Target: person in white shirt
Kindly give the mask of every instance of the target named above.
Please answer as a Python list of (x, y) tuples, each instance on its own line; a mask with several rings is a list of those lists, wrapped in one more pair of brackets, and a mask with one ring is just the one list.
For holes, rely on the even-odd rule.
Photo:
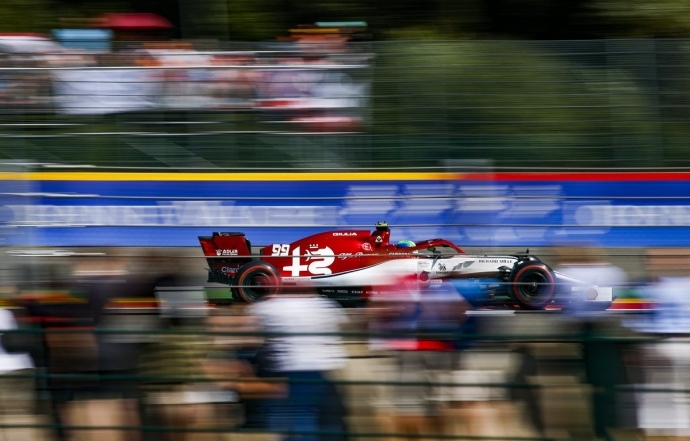
[[(34, 413), (35, 399), (35, 384), (34, 380), (35, 370), (34, 362), (28, 353), (10, 353), (0, 344), (0, 414), (5, 415), (30, 414)], [(8, 309), (0, 308), (0, 332), (19, 329), (13, 313)]]
[(683, 437), (690, 435), (690, 396), (687, 392), (690, 388), (690, 305), (688, 294), (690, 290), (690, 276), (663, 276), (656, 278), (642, 290), (646, 295), (647, 299), (655, 304), (653, 311), (639, 318), (627, 320), (627, 325), (646, 336), (659, 338), (651, 343), (641, 345), (640, 350), (645, 383), (651, 390), (638, 393), (637, 425), (651, 435), (661, 433)]
[(347, 362), (347, 354), (338, 332), (346, 320), (345, 314), (336, 302), (313, 294), (278, 294), (249, 307), (249, 313), (258, 318), (264, 331), (268, 333), (267, 344), (275, 376), (285, 378), (288, 383), (287, 398), (277, 401), (270, 418), (272, 429), (291, 431), (286, 440), (315, 441), (320, 439), (319, 432), (338, 432), (345, 429), (341, 418), (329, 418), (327, 423), (321, 410), (333, 403), (324, 403), (324, 399), (338, 399), (338, 390), (329, 378), (330, 372), (343, 368)]

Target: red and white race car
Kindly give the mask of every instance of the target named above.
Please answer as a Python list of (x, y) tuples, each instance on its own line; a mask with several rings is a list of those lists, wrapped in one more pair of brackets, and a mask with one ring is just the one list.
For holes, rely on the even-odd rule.
[(327, 231), (306, 237), (291, 243), (275, 243), (263, 246), (253, 253), (250, 241), (240, 232), (217, 232), (210, 236), (200, 236), (199, 240), (210, 268), (208, 281), (229, 285), (236, 299), (251, 303), (286, 289), (308, 287), (344, 303), (361, 301), (382, 290), (394, 289), (397, 279), (413, 277), (416, 282), (425, 285), (452, 283), (476, 305), (505, 305), (527, 309), (542, 309), (555, 304), (563, 306), (575, 302), (586, 302), (599, 309), (607, 308), (613, 300), (613, 287), (595, 286), (557, 272), (536, 257), (527, 253), (510, 255), (478, 255), (465, 253), (462, 248), (447, 240), (441, 238), (412, 242), (390, 243), (391, 230), (385, 222), (381, 222), (372, 230), (347, 230)]

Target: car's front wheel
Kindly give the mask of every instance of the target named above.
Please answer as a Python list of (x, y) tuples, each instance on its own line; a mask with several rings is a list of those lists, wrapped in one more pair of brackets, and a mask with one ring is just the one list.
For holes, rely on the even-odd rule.
[(514, 269), (510, 279), (510, 292), (517, 305), (524, 309), (543, 309), (554, 301), (556, 290), (555, 279), (553, 273), (543, 264), (530, 263), (524, 266), (518, 267)]

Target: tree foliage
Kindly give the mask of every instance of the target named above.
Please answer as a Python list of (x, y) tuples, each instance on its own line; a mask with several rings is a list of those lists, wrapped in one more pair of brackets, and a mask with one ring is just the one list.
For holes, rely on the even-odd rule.
[(684, 0), (592, 0), (590, 7), (593, 15), (600, 23), (608, 25), (608, 31), (599, 33), (603, 37), (686, 37), (690, 36), (690, 1)]
[(289, 27), (319, 20), (363, 20), (369, 23), (375, 36), (380, 39), (438, 36), (450, 38), (476, 38), (577, 39), (637, 36), (668, 37), (684, 37), (690, 35), (690, 1), (684, 0), (400, 0), (394, 2), (379, 2), (370, 0), (69, 0), (5, 0), (0, 6), (0, 32), (43, 32), (57, 25), (60, 18), (94, 15), (103, 12), (128, 10), (154, 12), (165, 16), (175, 24), (182, 38), (216, 37), (237, 40), (263, 40), (285, 33)]
[[(616, 159), (615, 140), (626, 143), (626, 152), (643, 151), (653, 133), (654, 110), (643, 87), (636, 83), (628, 72), (607, 67), (588, 67), (562, 54), (554, 57), (545, 44), (496, 41), (388, 45), (379, 55), (373, 100), (375, 104), (373, 130), (380, 134), (393, 133), (430, 139), (445, 137), (450, 150), (460, 149), (465, 157), (492, 157), (500, 161), (507, 160), (544, 161), (542, 150), (549, 152), (549, 160), (555, 163), (585, 149), (589, 154), (582, 160), (605, 161)], [(648, 157), (634, 154), (631, 159)]]
[(5, 0), (0, 3), (0, 32), (47, 32), (56, 27), (57, 21), (57, 17), (52, 8), (52, 4), (51, 0)]

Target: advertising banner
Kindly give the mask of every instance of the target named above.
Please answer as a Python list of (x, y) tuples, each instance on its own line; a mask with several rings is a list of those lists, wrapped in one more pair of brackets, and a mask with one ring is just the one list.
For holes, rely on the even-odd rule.
[(337, 64), (310, 65), (306, 64), (275, 64), (270, 61), (238, 61), (232, 58), (233, 53), (206, 54), (189, 51), (165, 52), (146, 51), (138, 54), (155, 60), (154, 66), (138, 68), (85, 67), (51, 71), (56, 111), (61, 114), (90, 115), (156, 110), (184, 110), (203, 109), (226, 110), (254, 108), (259, 112), (262, 123), (287, 123), (317, 128), (320, 124), (336, 121), (347, 123), (343, 127), (353, 128), (363, 122), (368, 104), (370, 82), (368, 64), (347, 65)]
[(135, 69), (113, 69), (109, 70), (99, 69), (70, 70), (56, 71), (52, 73), (53, 82), (56, 96), (55, 101), (59, 112), (64, 114), (81, 115), (111, 114), (123, 112), (144, 111), (158, 108), (162, 87), (162, 83), (155, 70)]
[(177, 247), (198, 246), (197, 236), (217, 231), (243, 231), (255, 245), (292, 240), (328, 229), (370, 229), (378, 221), (387, 221), (391, 226), (394, 240), (445, 237), (464, 247), (502, 246), (530, 247), (547, 246), (577, 241), (609, 247), (690, 246), (690, 174), (650, 174), (628, 173), (587, 174), (519, 174), (361, 173), (207, 174), (201, 173), (173, 174), (33, 173), (29, 177), (32, 191), (4, 196), (2, 210), (7, 245), (76, 246), (118, 246)]

